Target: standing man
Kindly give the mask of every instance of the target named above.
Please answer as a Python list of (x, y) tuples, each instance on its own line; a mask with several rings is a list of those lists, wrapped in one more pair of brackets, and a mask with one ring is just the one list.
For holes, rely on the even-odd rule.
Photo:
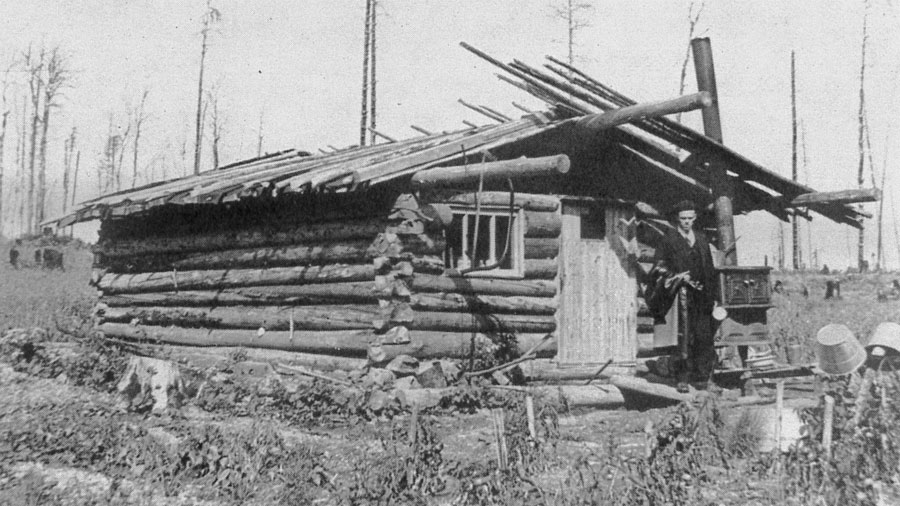
[(21, 239), (16, 239), (14, 246), (10, 249), (9, 254), (9, 259), (10, 263), (15, 270), (19, 268), (18, 264), (18, 260), (20, 255), (19, 249), (18, 249), (21, 245)]
[(679, 318), (678, 341), (681, 363), (679, 368), (678, 391), (688, 392), (688, 382), (693, 374), (699, 379), (709, 379), (717, 359), (714, 344), (712, 311), (716, 302), (717, 281), (708, 241), (703, 232), (694, 229), (697, 213), (697, 206), (693, 201), (685, 200), (674, 206), (675, 229), (667, 232), (656, 251), (657, 269), (668, 277), (663, 284), (672, 291), (677, 290)]

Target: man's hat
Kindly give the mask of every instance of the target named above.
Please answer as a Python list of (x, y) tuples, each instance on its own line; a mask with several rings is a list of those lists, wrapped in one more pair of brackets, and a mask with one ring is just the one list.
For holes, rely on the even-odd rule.
[(698, 211), (698, 208), (694, 201), (690, 200), (684, 200), (677, 203), (672, 209), (672, 214), (676, 215), (681, 212), (689, 210)]

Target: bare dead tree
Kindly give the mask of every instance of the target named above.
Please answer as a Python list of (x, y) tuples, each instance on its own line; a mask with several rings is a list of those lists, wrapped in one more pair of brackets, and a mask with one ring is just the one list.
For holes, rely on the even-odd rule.
[[(791, 102), (792, 124), (792, 181), (798, 182), (798, 139), (796, 97), (796, 75), (795, 52), (791, 50)], [(801, 259), (799, 217), (795, 215), (792, 218), (792, 264), (795, 271), (800, 269)]]
[(220, 165), (220, 144), (224, 128), (225, 120), (219, 107), (219, 92), (218, 87), (215, 87), (207, 93), (207, 102), (210, 112), (209, 118), (212, 135), (211, 146), (213, 161), (213, 167), (217, 169)]
[(116, 136), (117, 140), (115, 154), (116, 152), (117, 157), (114, 163), (115, 185), (115, 190), (119, 192), (122, 188), (122, 179), (123, 163), (126, 145), (130, 135), (132, 125), (130, 119), (126, 123), (125, 129), (123, 133)]
[(17, 231), (20, 234), (26, 230), (26, 215), (25, 211), (26, 197), (26, 175), (25, 173), (26, 161), (28, 122), (28, 97), (22, 97), (22, 105), (21, 109), (20, 122), (17, 126), (18, 130), (17, 135), (18, 139), (17, 148), (17, 182), (15, 190), (16, 192), (18, 205), (17, 220)]
[(10, 84), (10, 75), (14, 67), (14, 63), (10, 63), (5, 70), (2, 82), (0, 85), (0, 119), (0, 149), (0, 236), (3, 236), (3, 219), (4, 215), (3, 210), (5, 202), (3, 190), (4, 189), (5, 163), (5, 144), (8, 120), (10, 112), (7, 102), (7, 94)]
[[(800, 132), (802, 159), (802, 165), (804, 172), (804, 179), (807, 186), (811, 186), (812, 183), (809, 171), (808, 156), (806, 140), (806, 131), (804, 122), (800, 119)], [(814, 254), (814, 248), (811, 223), (806, 223), (807, 233), (808, 262), (810, 267), (814, 269), (819, 268)]]
[(370, 77), (369, 68), (369, 64), (371, 52), (371, 27), (373, 7), (374, 0), (366, 0), (366, 6), (364, 28), (364, 55), (363, 60), (362, 83), (360, 133), (360, 146), (365, 146), (367, 141), (368, 133), (367, 129), (368, 123), (369, 97), (368, 99)]
[[(866, 0), (863, 21), (863, 27), (861, 47), (861, 59), (859, 76), (860, 80), (859, 97), (858, 122), (858, 148), (859, 158), (857, 183), (860, 189), (864, 184), (865, 148), (864, 144), (865, 132), (865, 80), (866, 52), (868, 37), (868, 27), (867, 23), (868, 15), (868, 3)], [(864, 236), (865, 238), (864, 226), (859, 229), (858, 239), (857, 256), (859, 270), (863, 272), (865, 265), (865, 253)], [(859, 210), (863, 212), (863, 205), (859, 204)]]
[(121, 189), (121, 180), (122, 164), (127, 138), (130, 134), (130, 122), (128, 122), (124, 132), (118, 133), (114, 114), (110, 112), (109, 116), (108, 131), (103, 152), (97, 166), (98, 178), (98, 192), (102, 194), (112, 190), (117, 191)]
[[(678, 96), (683, 95), (686, 85), (687, 70), (691, 57), (691, 42), (695, 37), (696, 26), (699, 21), (700, 17), (705, 6), (705, 0), (701, 0), (699, 6), (695, 9), (695, 1), (691, 0), (689, 5), (688, 18), (689, 27), (688, 42), (681, 70)], [(682, 113), (676, 114), (676, 121), (681, 122)]]
[(778, 224), (778, 237), (777, 260), (777, 264), (780, 271), (784, 270), (785, 257), (784, 238), (784, 233), (783, 224), (779, 219)]
[(377, 140), (375, 132), (377, 126), (376, 122), (377, 74), (376, 66), (377, 60), (377, 45), (376, 40), (377, 28), (377, 16), (378, 0), (372, 0), (370, 42), (370, 59), (371, 67), (369, 100), (370, 98), (369, 115), (369, 122), (370, 144), (376, 144)]
[(135, 136), (132, 148), (133, 151), (131, 188), (135, 187), (137, 183), (139, 152), (139, 143), (143, 125), (148, 118), (145, 112), (145, 106), (147, 97), (150, 89), (144, 88), (140, 102), (131, 115), (132, 122), (135, 130)]
[(211, 25), (221, 20), (221, 11), (211, 6), (211, 0), (207, 0), (206, 7), (206, 11), (202, 19), (203, 27), (201, 31), (202, 39), (200, 65), (198, 83), (198, 97), (196, 121), (195, 144), (194, 169), (194, 174), (199, 174), (200, 168), (202, 136), (203, 112), (204, 108), (203, 104), (204, 92), (203, 82), (205, 66), (205, 59), (208, 48), (208, 36)]
[(552, 17), (566, 22), (566, 30), (567, 62), (570, 67), (574, 66), (576, 57), (575, 50), (578, 44), (576, 38), (579, 32), (591, 25), (585, 16), (595, 8), (589, 3), (576, 0), (560, 0), (552, 3), (550, 7)]
[[(868, 121), (867, 110), (864, 119), (865, 140), (866, 150), (869, 165), (872, 188), (877, 188), (884, 189), (884, 173), (882, 176), (882, 184), (879, 186), (876, 180), (875, 167), (871, 142), (870, 127)], [(882, 218), (883, 204), (883, 198), (880, 200), (878, 213), (876, 221), (877, 226), (876, 260), (874, 268), (876, 272), (881, 270), (883, 249), (882, 246), (882, 230), (883, 222)], [(887, 153), (889, 145), (886, 138), (885, 157), (885, 169), (886, 167)]]
[(64, 143), (64, 160), (63, 164), (64, 168), (63, 179), (63, 212), (67, 211), (69, 199), (69, 188), (71, 180), (72, 164), (73, 166), (76, 140), (77, 136), (77, 129), (73, 126), (69, 136)]
[(30, 138), (27, 171), (28, 177), (26, 211), (26, 223), (25, 228), (30, 234), (36, 231), (35, 211), (36, 183), (35, 179), (41, 103), (43, 82), (41, 78), (45, 57), (45, 52), (43, 48), (36, 55), (31, 45), (23, 55), (25, 70), (28, 75), (29, 96), (31, 103), (31, 125), (29, 133)]
[[(75, 152), (75, 157), (74, 172), (72, 182), (72, 189), (71, 206), (74, 207), (76, 200), (77, 189), (78, 175), (80, 163), (80, 150)], [(71, 226), (69, 232), (71, 238), (74, 234), (74, 226)]]
[[(878, 205), (877, 230), (877, 242), (876, 249), (877, 253), (876, 270), (881, 271), (883, 266), (884, 258), (883, 235), (884, 201), (885, 200), (884, 196), (886, 192), (887, 158), (887, 147), (889, 144), (886, 140), (885, 156), (883, 162), (881, 183), (879, 187), (882, 191), (882, 197), (879, 201)], [(896, 220), (896, 215), (894, 219)]]
[(898, 259), (900, 259), (900, 229), (898, 229), (898, 222), (897, 217), (898, 215), (895, 207), (893, 195), (892, 193), (890, 197), (891, 201), (891, 208), (892, 216), (894, 217), (893, 221), (893, 225), (895, 240), (895, 245), (897, 249)]
[(257, 157), (262, 157), (263, 133), (263, 129), (264, 111), (261, 111), (259, 121), (257, 149)]
[(47, 170), (47, 154), (48, 134), (52, 109), (59, 107), (58, 101), (62, 91), (70, 79), (70, 73), (67, 67), (67, 63), (59, 48), (55, 47), (50, 50), (46, 60), (45, 71), (42, 75), (44, 82), (43, 112), (41, 122), (40, 162), (38, 203), (36, 223), (42, 223), (46, 214), (46, 196), (48, 188), (46, 180)]

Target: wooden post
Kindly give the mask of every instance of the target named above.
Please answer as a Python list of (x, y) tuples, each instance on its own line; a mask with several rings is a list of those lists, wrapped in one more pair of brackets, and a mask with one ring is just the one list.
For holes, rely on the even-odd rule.
[(417, 403), (413, 403), (412, 408), (408, 433), (410, 448), (410, 456), (409, 465), (407, 472), (408, 486), (412, 486), (415, 480), (416, 462), (418, 451), (417, 437), (418, 433), (418, 423), (419, 407)]
[(783, 415), (782, 417), (784, 396), (784, 380), (776, 382), (776, 415), (775, 438), (775, 448), (779, 453), (781, 450), (782, 428)]
[[(724, 266), (737, 265), (737, 251), (735, 245), (735, 238), (733, 212), (733, 186), (727, 175), (725, 166), (713, 159), (708, 166), (710, 173), (711, 186), (715, 200), (715, 210), (718, 235), (717, 248), (725, 253)], [(712, 99), (712, 104), (702, 110), (705, 135), (719, 143), (723, 143), (715, 76), (711, 47), (709, 38), (699, 38), (691, 40), (699, 91), (708, 91)]]
[(530, 394), (528, 394), (525, 399), (526, 412), (529, 432), (532, 440), (537, 440), (537, 435), (535, 421), (535, 417), (533, 400), (533, 396)]
[(505, 436), (505, 421), (503, 408), (493, 408), (491, 412), (495, 436), (498, 464), (500, 470), (503, 471), (507, 470), (508, 466), (508, 453)]
[(835, 401), (833, 397), (826, 395), (824, 398), (825, 403), (824, 410), (823, 430), (822, 439), (822, 443), (826, 453), (826, 456), (830, 458), (831, 454), (831, 448), (833, 425), (833, 419), (834, 405)]

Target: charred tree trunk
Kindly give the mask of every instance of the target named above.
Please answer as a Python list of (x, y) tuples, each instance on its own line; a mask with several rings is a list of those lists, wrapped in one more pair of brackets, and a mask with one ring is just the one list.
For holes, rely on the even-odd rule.
[(3, 220), (4, 216), (3, 211), (5, 201), (3, 192), (4, 186), (4, 173), (5, 169), (4, 150), (5, 141), (9, 111), (5, 109), (5, 96), (3, 102), (2, 120), (0, 120), (0, 236), (3, 236)]
[(376, 127), (376, 87), (377, 83), (376, 60), (377, 51), (376, 38), (376, 27), (378, 0), (371, 0), (371, 11), (370, 42), (369, 46), (370, 52), (370, 60), (371, 68), (369, 98), (370, 102), (369, 111), (369, 122), (368, 129), (371, 133), (370, 144), (376, 144), (376, 135), (375, 131)]
[(40, 115), (40, 103), (42, 91), (42, 82), (40, 74), (43, 67), (43, 51), (41, 54), (39, 63), (34, 63), (30, 47), (25, 58), (29, 73), (29, 86), (31, 102), (31, 123), (28, 168), (28, 189), (27, 193), (26, 226), (28, 232), (32, 233), (36, 232), (35, 220), (36, 186), (35, 176), (37, 156)]
[(41, 123), (42, 127), (39, 158), (38, 197), (36, 213), (36, 226), (44, 221), (46, 211), (46, 197), (47, 187), (46, 178), (47, 166), (46, 159), (47, 153), (48, 135), (50, 119), (50, 112), (52, 97), (47, 87), (48, 92), (45, 97), (44, 102), (44, 106)]
[[(797, 133), (796, 91), (795, 52), (791, 51), (791, 100), (792, 122), (792, 181), (798, 182), (798, 175), (797, 142), (798, 138)], [(792, 218), (792, 254), (793, 268), (795, 271), (800, 269), (800, 261), (801, 257), (799, 232), (799, 217), (795, 215)]]
[(27, 197), (25, 192), (26, 188), (25, 176), (26, 170), (26, 161), (28, 122), (28, 116), (27, 111), (28, 101), (24, 97), (22, 103), (21, 125), (18, 137), (20, 138), (17, 162), (17, 180), (19, 184), (17, 185), (18, 203), (18, 233), (21, 234), (27, 231), (26, 213), (25, 208)]
[(64, 155), (63, 166), (64, 170), (63, 177), (63, 188), (62, 211), (65, 212), (68, 207), (69, 191), (73, 150), (75, 131), (74, 126), (68, 139), (65, 140), (64, 145)]
[(144, 107), (149, 91), (145, 89), (142, 96), (139, 106), (135, 115), (135, 137), (133, 145), (132, 176), (131, 187), (133, 188), (137, 185), (139, 150), (139, 143), (142, 131), (143, 123), (146, 119), (144, 115)]
[(369, 65), (371, 38), (371, 15), (373, 8), (373, 0), (366, 0), (365, 22), (364, 35), (364, 52), (362, 78), (362, 99), (360, 127), (360, 146), (365, 146), (368, 134), (368, 110)]
[[(861, 49), (860, 82), (859, 94), (858, 127), (858, 144), (859, 158), (857, 183), (859, 188), (862, 188), (864, 184), (864, 175), (865, 153), (864, 145), (865, 123), (866, 110), (865, 109), (865, 90), (864, 86), (865, 80), (866, 54), (866, 49), (868, 36), (867, 25), (868, 3), (866, 3), (866, 12), (864, 13)], [(858, 267), (861, 273), (865, 270), (866, 263), (865, 256), (865, 243), (864, 245), (865, 231), (861, 221), (858, 236)], [(860, 205), (858, 210), (863, 211), (862, 205)]]
[(203, 27), (201, 31), (202, 37), (200, 64), (198, 82), (198, 91), (195, 134), (194, 173), (196, 175), (200, 173), (200, 168), (202, 141), (202, 129), (204, 110), (203, 98), (204, 90), (203, 84), (205, 67), (205, 58), (208, 47), (207, 43), (209, 30), (212, 23), (219, 21), (221, 15), (218, 10), (211, 6), (211, 0), (207, 0), (206, 9), (203, 19)]
[[(72, 196), (71, 205), (74, 206), (76, 202), (77, 183), (78, 179), (78, 174), (80, 163), (80, 151), (76, 151), (75, 160), (74, 172), (72, 182)], [(70, 228), (70, 237), (74, 236), (74, 226)]]

